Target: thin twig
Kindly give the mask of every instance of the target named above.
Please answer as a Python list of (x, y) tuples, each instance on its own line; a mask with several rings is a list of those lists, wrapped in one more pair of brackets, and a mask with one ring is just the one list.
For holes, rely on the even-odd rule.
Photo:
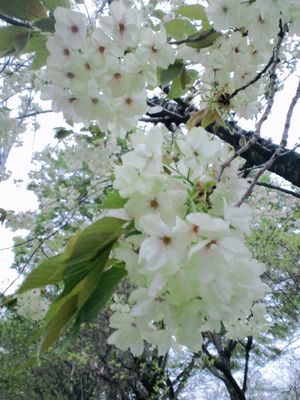
[(290, 124), (294, 109), (300, 97), (300, 78), (299, 81), (296, 92), (292, 100), (288, 110), (281, 140), (280, 144), (269, 160), (265, 163), (264, 167), (260, 169), (253, 179), (253, 180), (249, 187), (240, 200), (236, 204), (235, 206), (238, 207), (242, 204), (251, 193), (254, 187), (263, 173), (271, 167), (277, 159), (277, 158), (281, 156), (287, 143), (288, 135)]
[(236, 96), (239, 92), (244, 90), (250, 86), (258, 81), (267, 71), (274, 61), (274, 52), (266, 65), (263, 69), (263, 70), (258, 73), (254, 78), (247, 83), (241, 87), (233, 91), (231, 95), (229, 96), (228, 97), (228, 101), (229, 100)]
[[(300, 193), (295, 192), (275, 185), (262, 182), (256, 182), (257, 187), (258, 186), (261, 186), (276, 190), (293, 196), (297, 198), (300, 198)], [(251, 183), (251, 181), (248, 181), (248, 183)]]
[(260, 136), (262, 124), (267, 120), (269, 116), (274, 103), (276, 81), (277, 77), (276, 73), (276, 69), (277, 65), (280, 61), (279, 55), (281, 46), (286, 33), (287, 33), (288, 29), (287, 25), (285, 23), (282, 27), (282, 23), (280, 19), (279, 26), (280, 30), (278, 34), (277, 42), (273, 48), (272, 63), (269, 75), (270, 75), (269, 94), (267, 104), (263, 114), (257, 123), (255, 127), (255, 131), (252, 137), (246, 144), (236, 151), (226, 160), (223, 163), (220, 167), (217, 177), (217, 181), (220, 181), (222, 175), (225, 169), (230, 165), (232, 161), (246, 151), (253, 145), (255, 144)]
[(40, 114), (50, 113), (54, 111), (52, 110), (40, 110), (42, 111), (37, 111), (22, 115), (16, 118), (19, 119), (23, 119), (31, 117), (34, 117)]
[(201, 41), (207, 39), (211, 34), (217, 32), (213, 29), (210, 29), (210, 30), (204, 33), (200, 33), (199, 35), (193, 37), (189, 37), (185, 39), (174, 41), (169, 41), (168, 43), (171, 45), (178, 45), (182, 44), (193, 43)]

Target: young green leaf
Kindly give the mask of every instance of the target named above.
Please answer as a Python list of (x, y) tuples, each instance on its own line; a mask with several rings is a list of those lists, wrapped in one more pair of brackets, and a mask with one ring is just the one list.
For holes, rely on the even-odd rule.
[(47, 327), (45, 333), (41, 346), (41, 352), (47, 351), (50, 346), (58, 339), (61, 331), (68, 323), (74, 315), (76, 311), (77, 307), (77, 301), (78, 295), (76, 294), (66, 300), (61, 306)]
[(221, 35), (221, 33), (214, 31), (216, 30), (211, 29), (209, 30), (203, 31), (189, 37), (189, 41), (187, 42), (187, 46), (198, 49), (202, 49), (210, 46), (214, 44), (214, 43)]
[(117, 190), (113, 190), (109, 192), (103, 201), (101, 205), (101, 208), (104, 209), (114, 209), (123, 208), (127, 201), (127, 200), (122, 198)]
[(206, 15), (205, 8), (204, 6), (197, 4), (192, 4), (190, 5), (185, 5), (180, 7), (176, 10), (176, 14), (186, 17), (192, 20), (201, 20), (203, 29), (207, 29), (210, 25)]
[(181, 74), (184, 68), (184, 64), (181, 62), (176, 61), (174, 64), (170, 65), (167, 69), (163, 70), (161, 70), (160, 77), (160, 83), (163, 87), (168, 85), (174, 78)]
[(70, 5), (69, 0), (41, 0), (41, 1), (46, 8), (51, 12), (53, 13), (57, 7), (71, 8), (70, 7)]
[(120, 281), (125, 277), (127, 273), (124, 267), (124, 265), (119, 263), (103, 273), (93, 293), (80, 310), (76, 320), (75, 324), (78, 325), (84, 322), (89, 322), (93, 320), (103, 308), (111, 297)]
[(63, 262), (65, 259), (62, 254), (56, 256), (48, 258), (41, 263), (37, 268), (33, 269), (25, 279), (21, 286), (16, 293), (20, 294), (25, 292), (25, 291), (46, 286), (52, 284), (57, 284), (63, 280), (63, 272), (64, 264)]
[(10, 17), (22, 20), (29, 21), (34, 21), (42, 19), (47, 17), (47, 11), (44, 7), (39, 0), (0, 0), (0, 13)]
[(23, 51), (27, 44), (30, 36), (31, 30), (27, 28), (18, 26), (10, 26), (6, 27), (0, 27), (0, 57), (11, 55), (19, 55)]
[(192, 35), (197, 33), (197, 31), (193, 24), (189, 21), (184, 19), (173, 19), (173, 20), (165, 22), (164, 26), (168, 35), (173, 37), (177, 40), (185, 39)]

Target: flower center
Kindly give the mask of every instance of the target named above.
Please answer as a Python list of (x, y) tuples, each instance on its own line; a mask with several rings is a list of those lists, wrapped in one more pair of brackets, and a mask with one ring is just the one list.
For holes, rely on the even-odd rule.
[(149, 201), (149, 204), (150, 208), (155, 209), (157, 209), (159, 205), (156, 199), (153, 199)]
[(171, 238), (167, 236), (165, 236), (161, 238), (162, 241), (164, 245), (170, 245), (171, 241)]
[(71, 32), (74, 33), (78, 33), (79, 29), (78, 26), (74, 25), (72, 25), (71, 28)]
[(119, 30), (120, 34), (123, 34), (125, 30), (125, 26), (121, 21), (119, 24)]
[(217, 244), (217, 240), (212, 240), (204, 247), (209, 250), (212, 245), (215, 244), (216, 245)]
[(193, 225), (192, 230), (193, 233), (198, 234), (199, 230), (199, 226), (195, 225)]

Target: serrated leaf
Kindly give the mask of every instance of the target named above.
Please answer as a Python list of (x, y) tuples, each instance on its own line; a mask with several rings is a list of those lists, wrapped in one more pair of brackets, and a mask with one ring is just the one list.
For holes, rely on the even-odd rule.
[(106, 209), (116, 209), (123, 208), (127, 201), (126, 199), (122, 198), (117, 190), (113, 190), (109, 192), (106, 197), (103, 201), (101, 205), (101, 208)]
[(79, 263), (86, 260), (96, 257), (99, 252), (113, 242), (119, 237), (122, 228), (126, 221), (116, 218), (110, 217), (106, 217), (97, 221), (78, 234), (76, 241), (74, 244), (73, 250), (71, 255), (66, 264), (71, 264), (74, 262)]
[(186, 42), (187, 46), (198, 49), (202, 49), (210, 46), (214, 44), (214, 43), (221, 35), (221, 33), (217, 32), (212, 29), (205, 31), (201, 31), (199, 34), (190, 36), (189, 39), (190, 41)]
[(180, 7), (176, 10), (176, 14), (186, 17), (192, 20), (201, 20), (203, 29), (207, 29), (210, 25), (210, 24), (206, 15), (205, 8), (204, 6), (197, 4), (194, 4), (190, 5), (185, 5)]
[(27, 21), (35, 21), (40, 19), (47, 18), (47, 11), (39, 0), (0, 0), (0, 13), (8, 16), (14, 18)]
[(180, 62), (175, 62), (174, 64), (170, 65), (167, 69), (161, 70), (160, 75), (160, 83), (163, 87), (168, 85), (174, 78), (181, 74), (184, 68), (184, 64)]
[(76, 324), (80, 324), (84, 322), (89, 322), (94, 319), (107, 303), (110, 298), (111, 297), (120, 281), (127, 275), (127, 273), (124, 267), (125, 266), (117, 265), (106, 271), (102, 275), (93, 293), (85, 304), (81, 309), (76, 320)]
[(197, 33), (197, 31), (193, 24), (190, 21), (182, 19), (173, 19), (173, 20), (165, 22), (164, 24), (166, 31), (168, 35), (173, 37), (177, 40), (185, 39), (191, 36), (192, 35)]
[(53, 13), (57, 7), (71, 8), (70, 7), (70, 5), (69, 0), (41, 0), (41, 1), (46, 8)]
[(18, 55), (23, 51), (27, 44), (30, 36), (31, 30), (24, 27), (16, 26), (11, 26), (7, 27), (0, 27), (0, 57), (11, 55)]
[(21, 286), (16, 293), (20, 294), (28, 290), (43, 287), (50, 284), (55, 284), (61, 282), (63, 278), (63, 271), (64, 263), (63, 265), (64, 258), (62, 254), (47, 259), (42, 262), (37, 268), (33, 269), (25, 279)]

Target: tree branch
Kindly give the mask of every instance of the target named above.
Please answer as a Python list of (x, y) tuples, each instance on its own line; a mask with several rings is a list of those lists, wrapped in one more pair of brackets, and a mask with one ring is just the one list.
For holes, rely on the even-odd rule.
[(243, 384), (242, 389), (243, 393), (246, 393), (247, 387), (248, 372), (249, 368), (249, 364), (250, 352), (252, 348), (253, 339), (251, 335), (247, 338), (247, 342), (245, 346), (245, 364), (244, 371)]
[(11, 25), (16, 26), (27, 27), (25, 28), (33, 29), (31, 25), (28, 23), (27, 23), (20, 21), (14, 19), (9, 17), (2, 14), (0, 14), (0, 19)]

